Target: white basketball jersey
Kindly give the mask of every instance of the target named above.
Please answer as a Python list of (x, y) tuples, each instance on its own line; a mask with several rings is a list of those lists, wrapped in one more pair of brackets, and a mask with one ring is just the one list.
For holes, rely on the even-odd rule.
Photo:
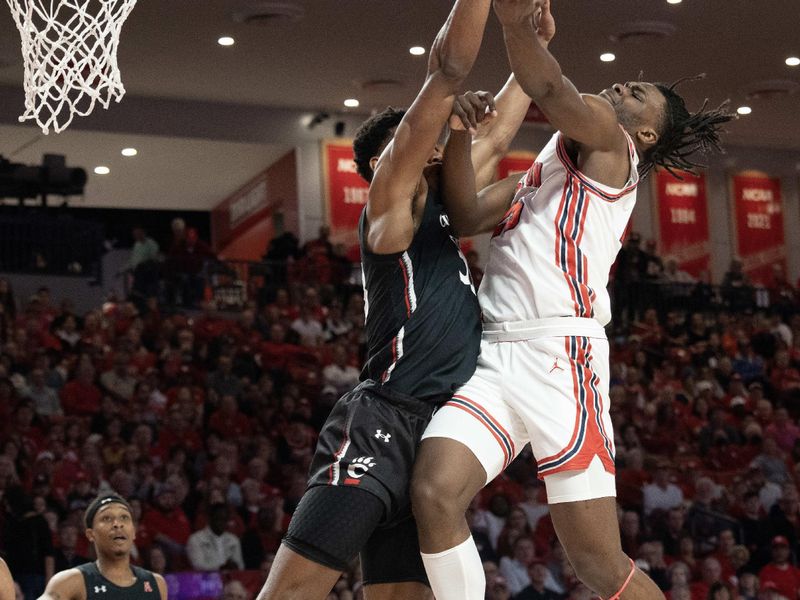
[(566, 152), (563, 135), (559, 132), (552, 137), (530, 169), (521, 177), (512, 205), (491, 239), (489, 256), (479, 293), (479, 299), (485, 322), (513, 322), (559, 317), (595, 318), (603, 327), (611, 320), (610, 298), (606, 289), (610, 271), (621, 245), (621, 241), (635, 205), (638, 180), (638, 155), (631, 139), (626, 133), (630, 156), (630, 178), (624, 189), (615, 189), (592, 180), (578, 170)]

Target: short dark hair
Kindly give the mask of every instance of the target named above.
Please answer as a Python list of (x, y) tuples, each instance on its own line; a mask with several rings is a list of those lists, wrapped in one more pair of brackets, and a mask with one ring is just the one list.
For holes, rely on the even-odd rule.
[(360, 126), (355, 135), (355, 139), (353, 144), (354, 158), (359, 175), (367, 181), (371, 182), (374, 174), (369, 162), (373, 157), (378, 156), (390, 139), (392, 130), (400, 123), (405, 114), (405, 110), (389, 107), (383, 111), (371, 117)]
[(654, 146), (645, 152), (639, 168), (641, 176), (645, 176), (654, 168), (660, 166), (679, 179), (682, 179), (676, 171), (685, 171), (694, 173), (696, 168), (703, 168), (701, 164), (695, 162), (690, 158), (695, 152), (707, 153), (712, 151), (721, 152), (720, 135), (722, 125), (736, 117), (727, 110), (729, 102), (725, 101), (715, 109), (709, 109), (707, 99), (698, 112), (692, 113), (687, 109), (685, 101), (675, 90), (682, 82), (705, 78), (705, 74), (681, 79), (671, 84), (657, 83), (655, 85), (665, 98), (666, 106), (659, 140)]

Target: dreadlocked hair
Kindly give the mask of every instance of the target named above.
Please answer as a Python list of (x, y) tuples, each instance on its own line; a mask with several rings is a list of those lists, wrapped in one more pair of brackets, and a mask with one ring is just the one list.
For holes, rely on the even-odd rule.
[(700, 163), (694, 162), (691, 157), (697, 152), (704, 154), (714, 151), (722, 153), (720, 138), (723, 125), (736, 117), (728, 111), (729, 100), (724, 102), (714, 109), (709, 109), (709, 99), (705, 100), (699, 111), (690, 114), (683, 98), (675, 91), (678, 86), (687, 81), (694, 81), (705, 78), (705, 73), (696, 76), (683, 78), (671, 84), (657, 83), (655, 85), (666, 99), (665, 117), (660, 138), (656, 145), (645, 153), (639, 169), (641, 177), (647, 176), (655, 167), (662, 167), (678, 179), (682, 179), (676, 171), (695, 173), (696, 169), (706, 167)]
[(406, 111), (389, 107), (365, 121), (356, 132), (353, 145), (354, 159), (359, 175), (368, 182), (372, 181), (374, 174), (370, 162), (372, 158), (379, 155), (391, 137), (391, 131), (400, 123)]

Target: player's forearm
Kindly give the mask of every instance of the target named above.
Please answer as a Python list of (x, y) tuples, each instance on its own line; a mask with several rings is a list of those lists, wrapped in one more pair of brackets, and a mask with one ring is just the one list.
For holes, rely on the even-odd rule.
[(475, 171), (476, 190), (481, 190), (494, 181), (498, 164), (507, 153), (524, 120), (530, 106), (531, 99), (521, 87), (513, 74), (495, 98), (497, 116), (479, 131), (472, 144), (472, 164)]
[(477, 220), (477, 191), (475, 183), (475, 175), (471, 158), (471, 135), (466, 131), (451, 131), (445, 151), (442, 169), (442, 181), (443, 189), (442, 200), (447, 211), (451, 226), (458, 236), (471, 235)]
[(508, 55), (512, 70), (516, 79), (524, 92), (535, 101), (554, 95), (565, 85), (563, 75), (559, 64), (549, 51), (538, 38), (530, 22), (504, 26), (503, 31)]
[(454, 93), (469, 74), (477, 57), (491, 4), (491, 0), (457, 0), (446, 22), (435, 39), (430, 54), (428, 70), (430, 75), (437, 72), (442, 74), (452, 84)]

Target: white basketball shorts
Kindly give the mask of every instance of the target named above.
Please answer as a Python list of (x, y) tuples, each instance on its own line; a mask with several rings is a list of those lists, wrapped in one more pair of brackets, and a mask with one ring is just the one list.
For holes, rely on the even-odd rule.
[(485, 324), (478, 365), (472, 378), (446, 403), (435, 413), (422, 438), (443, 437), (461, 442), (473, 452), (485, 469), (488, 483), (506, 468), (526, 443), (530, 442), (538, 467), (538, 475), (545, 483), (550, 504), (616, 496), (613, 431), (609, 413), (608, 385), (609, 377), (609, 347), (603, 328), (595, 320), (569, 317), (518, 323)]

